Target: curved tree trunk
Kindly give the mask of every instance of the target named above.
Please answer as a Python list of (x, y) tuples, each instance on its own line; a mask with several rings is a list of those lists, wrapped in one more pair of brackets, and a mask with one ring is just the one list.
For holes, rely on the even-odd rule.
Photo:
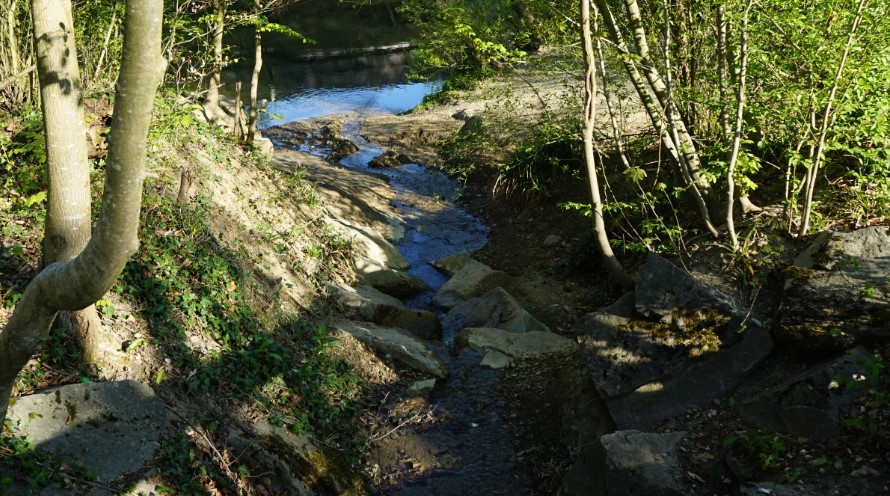
[[(70, 0), (33, 0), (31, 6), (41, 94), (46, 141), (48, 189), (45, 234), (43, 242), (43, 265), (72, 259), (83, 250), (91, 236), (91, 206), (88, 156), (85, 138), (82, 83), (74, 38), (73, 19)], [(95, 307), (90, 306), (82, 310), (62, 315), (60, 321), (79, 338), (87, 363), (93, 363), (98, 353), (98, 334), (102, 327)]]
[(116, 100), (115, 116), (109, 139), (108, 164), (101, 209), (92, 237), (83, 251), (72, 260), (53, 263), (42, 270), (28, 285), (4, 329), (0, 333), (0, 423), (4, 420), (16, 376), (44, 340), (58, 312), (79, 310), (87, 307), (103, 296), (114, 283), (129, 258), (138, 248), (138, 228), (148, 129), (155, 93), (163, 75), (165, 63), (161, 55), (161, 40), (163, 0), (127, 0), (124, 30), (124, 46)]
[(581, 34), (585, 65), (585, 102), (583, 114), (583, 136), (584, 154), (592, 201), (592, 213), (595, 236), (607, 270), (611, 279), (625, 289), (632, 289), (634, 285), (633, 281), (621, 265), (611, 248), (605, 226), (594, 153), (593, 142), (593, 133), (595, 121), (595, 108), (597, 95), (596, 72), (596, 66), (590, 24), (590, 0), (580, 0), (581, 28)]

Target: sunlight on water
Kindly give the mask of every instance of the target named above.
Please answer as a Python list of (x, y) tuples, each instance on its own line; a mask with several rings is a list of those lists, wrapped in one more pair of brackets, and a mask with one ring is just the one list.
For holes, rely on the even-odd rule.
[(426, 95), (437, 90), (442, 82), (419, 82), (398, 84), (376, 87), (324, 88), (305, 89), (280, 100), (275, 99), (275, 87), (269, 87), (272, 101), (267, 108), (267, 112), (261, 116), (260, 126), (264, 128), (283, 123), (314, 117), (352, 112), (363, 114), (388, 113), (400, 113), (410, 110), (418, 105)]

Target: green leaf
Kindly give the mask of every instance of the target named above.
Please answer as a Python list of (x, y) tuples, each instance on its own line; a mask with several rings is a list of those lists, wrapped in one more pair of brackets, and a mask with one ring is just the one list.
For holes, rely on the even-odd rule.
[(33, 195), (32, 195), (26, 199), (25, 204), (26, 207), (30, 207), (36, 204), (42, 203), (46, 200), (47, 196), (47, 191), (42, 191)]

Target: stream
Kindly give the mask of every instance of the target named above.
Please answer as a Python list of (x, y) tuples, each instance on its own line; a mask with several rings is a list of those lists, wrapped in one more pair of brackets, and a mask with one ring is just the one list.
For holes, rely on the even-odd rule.
[[(271, 101), (259, 124), (261, 129), (280, 124), (319, 116), (348, 115), (340, 134), (360, 149), (339, 162), (344, 166), (383, 176), (398, 194), (392, 202), (406, 222), (404, 236), (396, 245), (411, 265), (409, 272), (423, 279), (435, 292), (447, 279), (428, 263), (451, 254), (480, 250), (487, 243), (488, 227), (456, 205), (460, 190), (457, 182), (439, 172), (414, 164), (382, 169), (369, 168), (368, 162), (383, 151), (361, 136), (361, 121), (369, 116), (405, 112), (419, 104), (424, 96), (439, 88), (439, 81), (409, 82), (405, 75), (411, 52), (389, 49), (403, 41), (389, 38), (374, 42), (385, 49), (357, 50), (338, 37), (326, 45), (318, 44), (304, 51), (296, 51), (292, 43), (272, 48), (261, 77), (260, 96)], [(511, 447), (512, 434), (504, 402), (495, 391), (500, 372), (479, 366), (480, 356), (472, 350), (455, 350), (454, 341), (459, 325), (443, 320), (443, 341), (428, 344), (450, 368), (448, 380), (438, 382), (429, 399), (429, 407), (436, 412), (436, 423), (404, 428), (376, 442), (371, 451), (371, 462), (381, 476), (381, 493), (396, 495), (528, 495), (516, 470), (517, 455)], [(224, 73), (230, 89), (234, 80), (248, 80), (247, 62)], [(433, 292), (426, 292), (406, 302), (411, 308), (434, 310), (430, 305)], [(330, 150), (304, 144), (300, 149), (324, 158)], [(363, 29), (340, 25), (339, 33), (366, 30), (366, 21), (358, 20)], [(310, 26), (313, 20), (300, 17), (300, 22)]]

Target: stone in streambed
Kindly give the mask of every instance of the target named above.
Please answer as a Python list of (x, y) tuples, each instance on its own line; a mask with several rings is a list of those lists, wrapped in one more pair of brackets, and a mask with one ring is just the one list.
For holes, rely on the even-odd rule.
[(496, 287), (503, 285), (507, 278), (506, 273), (494, 270), (488, 266), (473, 259), (466, 254), (461, 254), (442, 259), (430, 264), (439, 270), (451, 275), (450, 279), (438, 289), (432, 300), (433, 304), (442, 308), (449, 309), (467, 299), (481, 294)]
[(328, 289), (335, 301), (345, 309), (353, 310), (361, 319), (384, 326), (397, 327), (404, 329), (420, 339), (441, 339), (442, 327), (438, 317), (433, 313), (428, 311), (411, 309), (399, 300), (368, 286), (360, 286), (356, 287), (329, 285)]
[(355, 261), (356, 272), (363, 285), (370, 286), (388, 295), (400, 297), (411, 296), (430, 290), (429, 286), (422, 280), (416, 276), (407, 272), (390, 268), (379, 264), (371, 260), (357, 257)]
[(348, 333), (369, 347), (381, 353), (390, 355), (397, 360), (418, 371), (443, 380), (448, 374), (447, 366), (430, 350), (419, 340), (403, 329), (383, 327), (371, 324), (351, 324), (342, 323), (334, 325), (335, 328)]
[[(516, 360), (540, 359), (546, 357), (557, 357), (566, 358), (578, 352), (578, 345), (573, 341), (550, 332), (532, 331), (521, 333), (517, 333), (494, 328), (464, 328), (458, 335), (455, 341), (459, 346), (467, 347), (484, 354), (483, 360), (485, 365), (495, 368), (502, 368), (510, 366)], [(493, 352), (501, 354), (489, 355)]]
[(536, 331), (549, 332), (549, 328), (531, 315), (515, 298), (502, 288), (498, 287), (480, 296), (472, 298), (453, 307), (448, 314), (448, 318), (462, 324), (460, 327), (486, 327), (497, 328), (513, 332), (521, 332)]

